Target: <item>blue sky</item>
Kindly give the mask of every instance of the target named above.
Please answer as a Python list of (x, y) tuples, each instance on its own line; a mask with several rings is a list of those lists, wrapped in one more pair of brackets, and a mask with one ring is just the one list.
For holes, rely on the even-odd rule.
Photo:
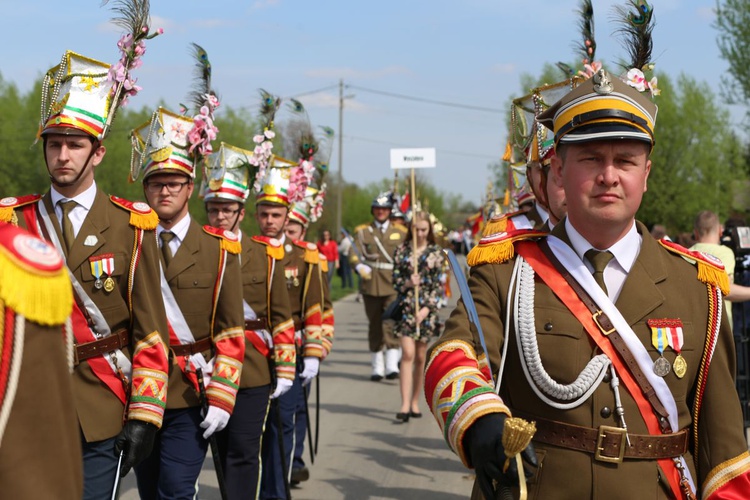
[[(161, 98), (175, 110), (189, 90), (192, 74), (189, 44), (194, 41), (206, 49), (212, 64), (214, 85), (226, 106), (258, 109), (258, 87), (282, 96), (301, 95), (314, 124), (338, 128), (338, 79), (348, 85), (343, 122), (343, 176), (346, 181), (362, 184), (393, 177), (389, 165), (389, 148), (428, 147), (437, 148), (437, 168), (424, 172), (439, 190), (479, 201), (490, 177), (487, 165), (502, 156), (505, 142), (507, 100), (522, 93), (519, 77), (523, 73), (537, 74), (544, 62), (574, 61), (572, 46), (578, 35), (575, 0), (461, 0), (382, 0), (374, 3), (357, 0), (217, 0), (212, 2), (189, 0), (151, 0), (152, 26), (164, 28), (165, 34), (148, 42), (144, 64), (135, 74), (144, 90), (132, 100), (132, 106), (155, 105)], [(95, 0), (1, 0), (7, 49), (0, 65), (1, 76), (25, 91), (69, 49), (109, 63), (116, 61), (119, 30), (108, 22), (112, 12)], [(715, 0), (660, 0), (655, 2), (654, 58), (658, 70), (675, 76), (684, 71), (718, 90), (721, 75), (729, 66), (719, 56), (713, 24)], [(594, 0), (599, 58), (614, 61), (625, 53), (613, 37), (612, 6), (623, 2)], [(487, 109), (463, 109), (386, 96), (380, 92)], [(335, 175), (339, 169), (339, 160), (335, 152), (330, 165)]]

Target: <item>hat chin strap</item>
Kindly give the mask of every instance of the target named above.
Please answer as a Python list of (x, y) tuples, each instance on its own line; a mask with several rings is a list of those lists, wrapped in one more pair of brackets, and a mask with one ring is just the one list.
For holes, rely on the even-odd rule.
[(86, 171), (93, 156), (98, 148), (93, 146), (100, 142), (97, 140), (92, 140), (92, 150), (86, 160), (84, 166), (76, 177), (72, 181), (66, 182), (61, 182), (56, 180), (49, 172), (49, 167), (47, 162), (46, 143), (46, 137), (45, 140), (44, 154), (45, 164), (48, 170), (48, 176), (51, 183), (57, 187), (67, 187), (75, 185)]

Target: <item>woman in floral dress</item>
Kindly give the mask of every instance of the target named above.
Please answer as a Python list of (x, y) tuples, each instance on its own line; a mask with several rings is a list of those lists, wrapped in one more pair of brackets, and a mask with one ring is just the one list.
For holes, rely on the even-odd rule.
[[(394, 333), (400, 339), (402, 352), (400, 372), (401, 408), (396, 418), (404, 422), (408, 421), (410, 417), (417, 418), (422, 416), (418, 403), (422, 394), (425, 360), (427, 345), (430, 339), (440, 334), (441, 325), (438, 315), (438, 306), (442, 291), (440, 276), (443, 271), (443, 251), (435, 242), (432, 225), (427, 212), (417, 212), (411, 223), (415, 230), (410, 228), (405, 241), (396, 251), (394, 257), (393, 284), (402, 302), (402, 316), (397, 322)], [(417, 272), (414, 271), (413, 262), (414, 243), (412, 239), (416, 233)], [(417, 310), (415, 301), (415, 285), (418, 285), (419, 305)]]

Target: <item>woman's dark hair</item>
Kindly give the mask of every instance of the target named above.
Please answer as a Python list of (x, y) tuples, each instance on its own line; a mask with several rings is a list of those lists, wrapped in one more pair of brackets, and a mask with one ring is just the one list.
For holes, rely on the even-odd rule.
[(435, 238), (433, 229), (433, 225), (430, 219), (430, 213), (423, 211), (419, 211), (414, 215), (409, 223), (407, 235), (404, 243), (411, 241), (413, 233), (412, 229), (412, 225), (416, 221), (427, 221), (429, 229), (428, 228), (427, 240), (428, 244), (435, 244)]

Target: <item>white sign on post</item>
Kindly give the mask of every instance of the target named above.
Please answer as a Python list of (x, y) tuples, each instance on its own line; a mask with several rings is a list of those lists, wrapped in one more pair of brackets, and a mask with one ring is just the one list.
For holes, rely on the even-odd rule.
[(390, 149), (390, 156), (391, 169), (427, 168), (432, 168), (436, 167), (436, 155), (435, 148), (410, 148), (408, 149)]

